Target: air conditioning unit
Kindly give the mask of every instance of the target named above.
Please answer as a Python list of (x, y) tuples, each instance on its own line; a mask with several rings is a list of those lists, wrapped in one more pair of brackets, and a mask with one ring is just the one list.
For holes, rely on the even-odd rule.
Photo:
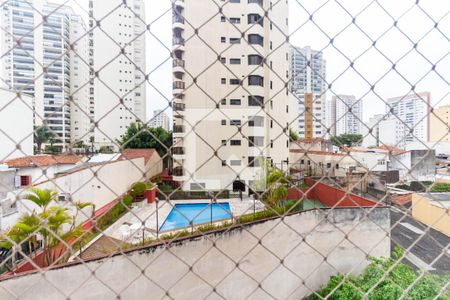
[(60, 193), (58, 196), (58, 201), (70, 201), (71, 199), (71, 197), (69, 193)]

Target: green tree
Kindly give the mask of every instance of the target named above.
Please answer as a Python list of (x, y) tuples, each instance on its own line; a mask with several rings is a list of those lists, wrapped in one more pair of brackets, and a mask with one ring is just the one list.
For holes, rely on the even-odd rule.
[(12, 249), (14, 244), (18, 245), (24, 242), (28, 242), (28, 247), (31, 251), (36, 249), (38, 245), (37, 241), (39, 236), (42, 241), (42, 247), (44, 254), (44, 263), (46, 267), (56, 262), (62, 262), (65, 260), (62, 254), (67, 253), (67, 243), (75, 244), (79, 243), (84, 235), (82, 227), (75, 222), (80, 211), (89, 206), (95, 207), (92, 203), (86, 203), (78, 201), (75, 204), (75, 215), (69, 214), (69, 209), (58, 205), (50, 205), (57, 202), (57, 192), (49, 190), (42, 190), (34, 188), (26, 194), (25, 199), (30, 200), (40, 207), (41, 212), (32, 211), (21, 216), (16, 224), (14, 224), (0, 243), (0, 246), (8, 249)]
[(290, 142), (293, 142), (298, 140), (299, 138), (298, 134), (293, 130), (291, 129), (289, 129), (289, 136)]
[(33, 202), (45, 212), (48, 206), (51, 202), (57, 202), (57, 197), (58, 193), (55, 191), (48, 189), (30, 188), (23, 198), (25, 199)]
[(167, 166), (168, 161), (169, 157), (167, 153), (172, 146), (173, 143), (172, 138), (172, 133), (167, 131), (161, 127), (155, 128), (148, 128), (144, 126), (140, 123), (131, 123), (123, 135), (122, 139), (117, 142), (124, 148), (140, 149), (147, 148), (154, 148), (158, 153), (162, 158), (163, 156), (165, 166)]
[(339, 147), (348, 146), (346, 147), (351, 147), (360, 145), (362, 143), (363, 137), (361, 134), (340, 134), (342, 135), (330, 137), (333, 144)]
[(46, 143), (54, 139), (54, 134), (48, 127), (44, 126), (40, 126), (35, 128), (34, 135), (34, 141), (36, 145), (37, 152), (41, 154), (42, 148), (42, 144)]
[(288, 188), (290, 180), (288, 176), (282, 171), (277, 168), (270, 166), (269, 161), (260, 161), (259, 164), (264, 166), (263, 170), (263, 174), (258, 182), (256, 187), (258, 190), (263, 192), (263, 196), (264, 200), (270, 207), (274, 208), (279, 205), (281, 200), (286, 200), (288, 193)]

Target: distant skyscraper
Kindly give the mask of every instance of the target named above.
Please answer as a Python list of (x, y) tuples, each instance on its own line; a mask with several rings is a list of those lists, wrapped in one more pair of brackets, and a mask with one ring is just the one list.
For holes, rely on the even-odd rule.
[(334, 135), (349, 134), (361, 134), (362, 130), (362, 99), (357, 99), (352, 95), (336, 95), (338, 96), (333, 96), (331, 102), (330, 113), (335, 113), (335, 115), (331, 117), (332, 121), (331, 125), (332, 131)]
[(298, 103), (297, 128), (300, 137), (323, 137), (326, 133), (325, 125), (326, 119), (325, 110), (326, 90), (327, 86), (326, 81), (326, 62), (323, 57), (323, 53), (319, 51), (313, 50), (308, 46), (303, 48), (291, 46), (291, 69), (292, 79), (290, 84), (291, 92), (295, 96)]
[[(404, 148), (406, 144), (419, 141), (424, 142), (428, 142), (430, 138), (430, 109), (431, 97), (429, 92), (424, 92), (420, 93), (414, 94), (387, 99), (389, 106), (386, 106), (386, 111), (387, 115), (386, 120), (380, 121), (380, 144), (390, 144), (397, 147)], [(383, 127), (389, 130), (382, 130)]]
[(90, 38), (90, 49), (91, 77), (95, 77), (92, 83), (90, 93), (91, 99), (91, 112), (98, 127), (95, 132), (95, 141), (98, 147), (103, 146), (114, 147), (115, 140), (120, 138), (131, 122), (146, 122), (146, 84), (145, 33), (146, 29), (144, 0), (135, 0), (124, 2), (120, 0), (98, 1), (90, 0), (89, 4), (91, 19), (89, 24), (91, 29)]
[[(221, 12), (212, 18), (208, 12), (217, 11), (217, 3), (209, 0), (175, 0), (173, 7), (173, 65), (174, 125), (173, 129), (174, 143), (172, 150), (174, 161), (174, 180), (179, 181), (185, 190), (196, 190), (245, 189), (254, 188), (255, 179), (259, 182), (262, 169), (260, 163), (266, 159), (280, 169), (286, 164), (289, 154), (289, 143), (287, 128), (289, 116), (288, 93), (285, 83), (289, 77), (289, 50), (284, 33), (288, 33), (288, 1), (281, 1), (272, 6), (268, 1), (259, 0), (245, 1), (228, 1)], [(207, 23), (198, 33), (195, 29)]]
[(363, 139), (362, 146), (366, 147), (375, 146), (380, 146), (380, 127), (379, 123), (385, 118), (385, 114), (376, 114), (370, 118), (368, 122), (365, 123), (365, 125), (362, 125), (362, 129), (361, 134), (363, 135)]
[(166, 113), (164, 111), (160, 110), (155, 110), (151, 119), (149, 123), (149, 127), (153, 128), (157, 128), (160, 127), (168, 131), (169, 129), (170, 123), (170, 119)]
[[(54, 145), (64, 150), (72, 142), (79, 138), (83, 140), (88, 131), (89, 117), (80, 111), (86, 109), (87, 91), (82, 85), (88, 81), (83, 65), (86, 61), (86, 40), (78, 38), (85, 33), (85, 26), (81, 17), (73, 12), (71, 7), (39, 1), (10, 0), (4, 3), (2, 7), (2, 27), (3, 31), (1, 43), (3, 56), (2, 61), (2, 72), (3, 86), (9, 89), (21, 91), (34, 96), (34, 125), (41, 125), (44, 119), (49, 128), (57, 135)], [(72, 44), (76, 48), (77, 54), (70, 50)], [(44, 23), (42, 15), (49, 15)]]

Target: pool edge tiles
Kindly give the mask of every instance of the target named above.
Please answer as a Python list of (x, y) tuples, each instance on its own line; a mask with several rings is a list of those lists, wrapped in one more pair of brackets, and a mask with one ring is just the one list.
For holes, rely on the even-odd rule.
[(190, 223), (193, 219), (193, 225), (196, 226), (208, 223), (222, 221), (232, 218), (233, 215), (231, 210), (231, 206), (229, 202), (223, 202), (213, 203), (207, 202), (209, 203), (179, 203), (175, 204), (159, 228), (159, 232), (167, 232), (191, 227)]

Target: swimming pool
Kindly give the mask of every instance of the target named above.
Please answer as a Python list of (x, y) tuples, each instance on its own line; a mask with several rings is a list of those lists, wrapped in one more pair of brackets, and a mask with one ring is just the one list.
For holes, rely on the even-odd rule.
[(167, 217), (159, 230), (164, 231), (190, 226), (191, 220), (194, 225), (228, 219), (232, 217), (230, 206), (226, 201), (221, 203), (196, 203), (176, 204)]

